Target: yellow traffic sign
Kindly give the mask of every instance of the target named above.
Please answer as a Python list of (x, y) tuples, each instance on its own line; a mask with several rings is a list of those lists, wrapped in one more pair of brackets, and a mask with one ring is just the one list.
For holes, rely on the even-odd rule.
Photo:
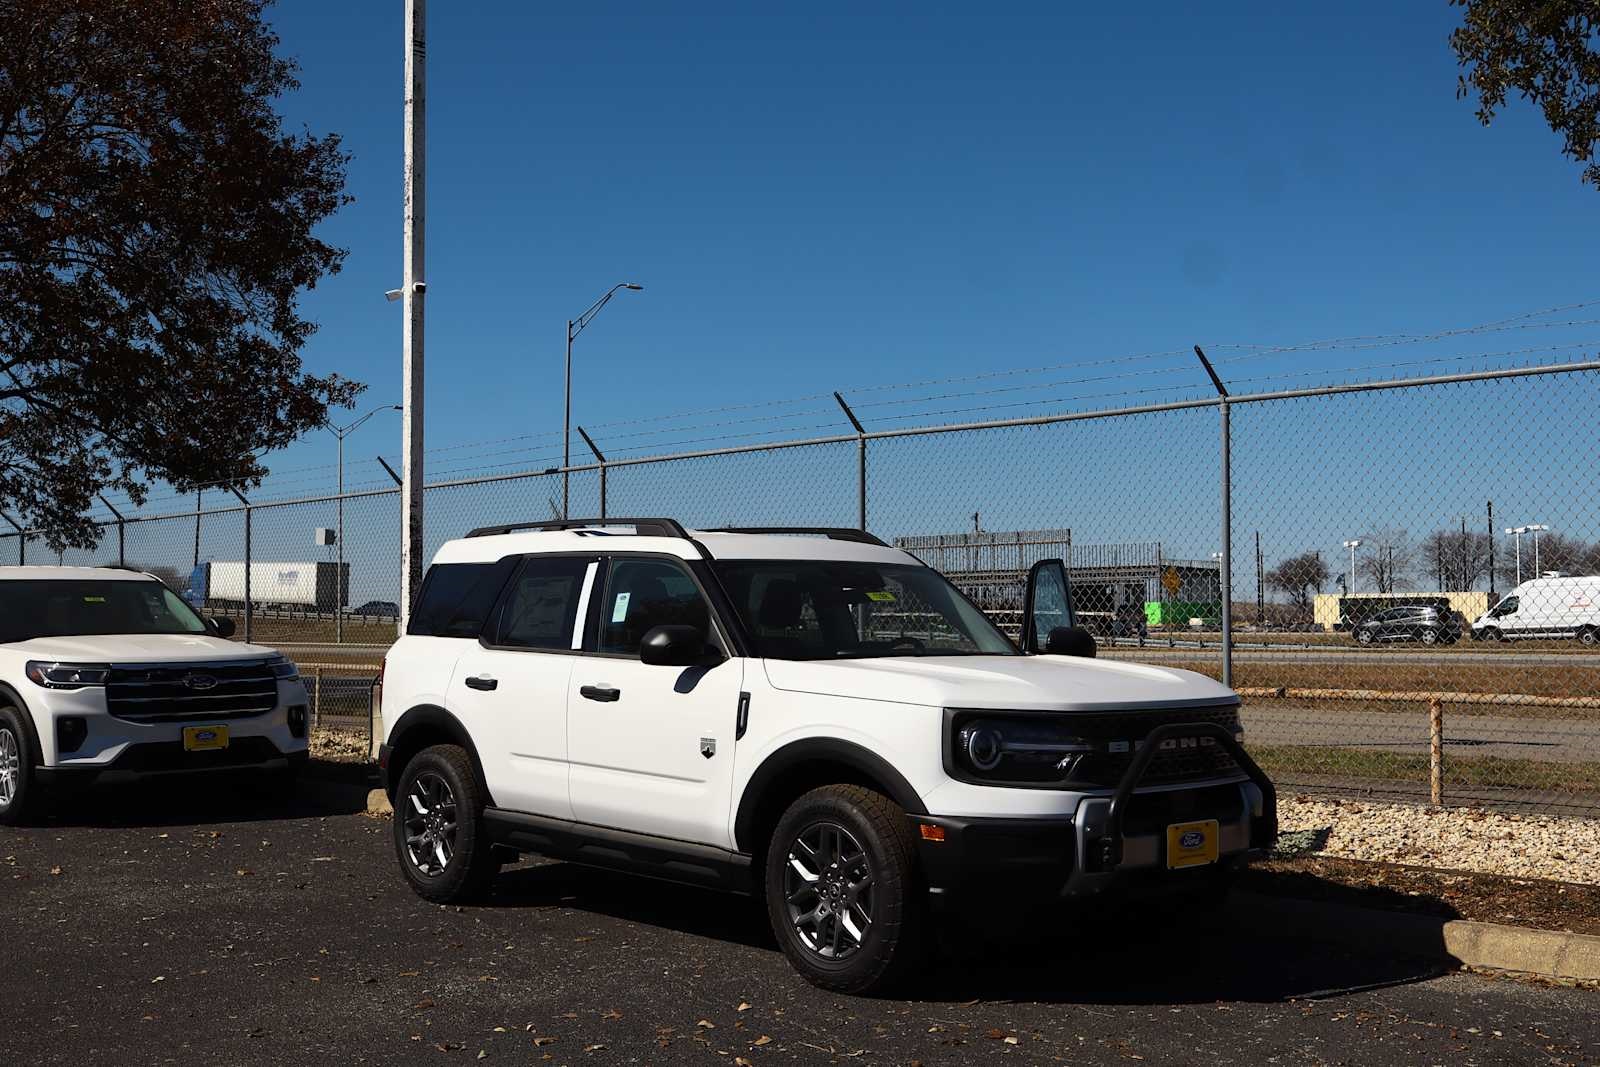
[(1169, 595), (1176, 595), (1182, 585), (1182, 579), (1178, 571), (1174, 568), (1169, 567), (1162, 575), (1161, 584)]

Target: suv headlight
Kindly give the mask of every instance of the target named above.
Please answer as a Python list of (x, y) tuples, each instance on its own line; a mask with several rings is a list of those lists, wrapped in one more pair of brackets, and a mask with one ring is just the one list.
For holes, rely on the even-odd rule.
[(294, 680), (299, 678), (298, 666), (286, 656), (279, 654), (267, 661), (268, 666), (272, 669), (274, 676), (279, 680)]
[(1046, 714), (1010, 716), (979, 712), (953, 713), (947, 743), (948, 760), (957, 776), (997, 784), (1052, 784), (1067, 780), (1082, 757), (1098, 750), (1096, 744), (1070, 732), (1065, 723)]
[(109, 666), (104, 664), (77, 664), (30, 661), (25, 664), (25, 673), (30, 680), (42, 687), (52, 689), (74, 689), (92, 686), (104, 686), (109, 675)]

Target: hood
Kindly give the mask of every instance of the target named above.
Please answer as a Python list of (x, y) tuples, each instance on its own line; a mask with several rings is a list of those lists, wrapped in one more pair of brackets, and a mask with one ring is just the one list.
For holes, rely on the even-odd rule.
[(818, 661), (765, 660), (768, 681), (779, 690), (942, 707), (1043, 710), (1106, 710), (1238, 703), (1237, 695), (1213, 679), (1194, 672), (1125, 661), (1055, 656), (975, 656), (967, 657), (897, 657)]
[(34, 638), (0, 646), (7, 651), (24, 655), (33, 659), (83, 663), (210, 662), (259, 658), (275, 655), (275, 650), (201, 634), (149, 634), (145, 635), (89, 635)]

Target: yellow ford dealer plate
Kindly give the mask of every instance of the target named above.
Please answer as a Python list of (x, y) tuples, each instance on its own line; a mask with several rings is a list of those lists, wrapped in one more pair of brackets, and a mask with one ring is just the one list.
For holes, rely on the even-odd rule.
[(229, 733), (228, 726), (185, 727), (182, 733), (185, 751), (205, 751), (225, 749), (229, 746)]
[(1167, 829), (1167, 868), (1172, 869), (1204, 865), (1217, 862), (1219, 856), (1220, 834), (1218, 820), (1199, 821), (1169, 825)]

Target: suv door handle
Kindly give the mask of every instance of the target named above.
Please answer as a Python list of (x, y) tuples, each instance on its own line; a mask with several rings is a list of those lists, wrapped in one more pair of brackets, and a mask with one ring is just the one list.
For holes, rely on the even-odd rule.
[(580, 695), (584, 698), (601, 702), (614, 702), (620, 699), (621, 693), (620, 689), (608, 686), (585, 685), (579, 688)]
[(470, 676), (465, 679), (465, 683), (469, 688), (482, 691), (492, 691), (498, 688), (498, 680), (491, 676), (482, 675), (478, 676)]

